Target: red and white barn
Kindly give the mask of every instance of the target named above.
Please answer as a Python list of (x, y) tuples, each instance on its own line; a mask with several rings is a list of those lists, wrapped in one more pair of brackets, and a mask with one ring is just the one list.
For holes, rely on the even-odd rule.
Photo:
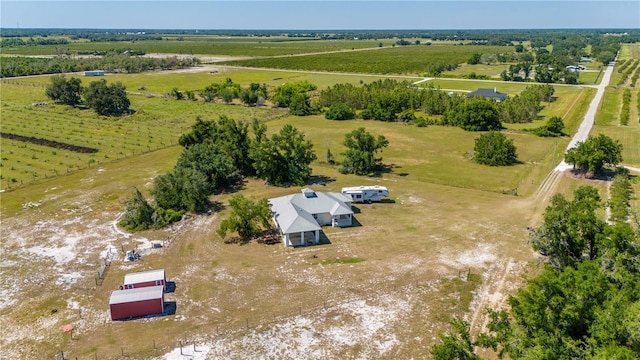
[(118, 320), (142, 316), (162, 314), (164, 311), (164, 286), (153, 286), (123, 290), (117, 290), (112, 292), (109, 303), (112, 320)]
[(166, 280), (165, 271), (164, 269), (157, 269), (159, 270), (154, 270), (132, 273), (126, 274), (124, 278), (124, 282), (123, 289), (134, 289), (146, 287), (156, 286), (160, 286), (165, 287)]

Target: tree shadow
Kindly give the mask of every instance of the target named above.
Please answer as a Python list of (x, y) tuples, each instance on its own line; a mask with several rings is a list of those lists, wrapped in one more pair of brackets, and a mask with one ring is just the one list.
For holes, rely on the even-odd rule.
[(381, 164), (375, 168), (373, 172), (370, 176), (371, 177), (381, 177), (385, 174), (388, 174), (394, 172), (394, 169), (398, 169), (402, 167), (395, 164)]
[(245, 189), (246, 187), (247, 180), (243, 177), (239, 175), (235, 175), (229, 179), (229, 183), (225, 186), (219, 189), (218, 189), (213, 193), (217, 195), (224, 194), (235, 193)]
[(312, 175), (306, 184), (309, 185), (317, 185), (326, 186), (327, 183), (331, 183), (337, 180), (335, 178), (324, 175)]

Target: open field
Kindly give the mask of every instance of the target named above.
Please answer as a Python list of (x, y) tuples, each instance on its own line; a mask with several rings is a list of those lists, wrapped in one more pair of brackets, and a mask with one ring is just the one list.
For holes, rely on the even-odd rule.
[[(222, 69), (218, 73), (198, 72), (157, 72), (145, 74), (107, 76), (108, 81), (120, 81), (137, 95), (131, 95), (132, 107), (137, 112), (130, 116), (113, 119), (98, 117), (90, 110), (67, 108), (56, 104), (36, 105), (48, 102), (44, 92), (49, 77), (40, 77), (3, 81), (3, 132), (18, 135), (45, 139), (100, 150), (92, 154), (80, 154), (12, 140), (3, 140), (1, 188), (15, 187), (37, 179), (50, 177), (91, 166), (176, 144), (179, 137), (198, 117), (214, 119), (223, 114), (246, 121), (256, 118), (266, 121), (287, 115), (285, 109), (247, 108), (243, 106), (175, 100), (161, 97), (178, 84), (189, 84), (187, 88), (179, 89), (196, 91), (214, 82), (221, 82), (228, 76), (240, 83), (259, 82), (274, 86), (286, 81), (307, 80), (321, 85), (338, 82), (374, 81), (376, 77), (345, 76), (268, 71)], [(428, 144), (435, 158), (416, 160), (415, 167), (425, 170), (421, 165), (426, 159), (434, 169), (417, 176), (432, 178), (435, 182), (495, 191), (512, 191), (523, 177), (548, 151), (551, 139), (540, 139), (530, 135), (516, 135), (516, 145), (522, 142), (520, 153), (524, 166), (505, 169), (510, 175), (489, 187), (493, 181), (488, 173), (496, 170), (474, 164), (468, 158), (473, 148), (473, 136), (458, 129), (433, 127), (419, 130), (399, 124), (393, 124), (405, 134), (426, 134), (426, 139), (414, 138), (415, 142)], [(378, 128), (383, 134), (387, 131), (377, 122), (327, 122), (318, 116), (316, 121), (294, 118), (290, 121), (300, 122), (300, 128), (304, 130), (306, 124), (315, 124), (308, 130), (314, 133), (322, 133), (329, 128), (337, 128), (336, 132), (324, 135), (316, 144), (321, 154), (330, 138), (334, 154), (340, 151), (345, 128), (354, 129), (356, 125)], [(580, 89), (568, 87), (557, 87), (558, 100), (547, 106), (540, 121), (552, 115), (564, 116), (577, 101)], [(482, 173), (473, 185), (447, 178), (456, 172), (437, 170), (440, 166), (458, 166), (459, 160), (468, 163)], [(492, 85), (471, 81), (452, 81), (450, 86), (467, 87)], [(501, 91), (517, 92), (525, 87), (520, 84), (509, 84), (509, 88)], [(574, 121), (567, 121), (568, 130), (574, 127)], [(439, 141), (450, 137), (455, 138), (455, 142)], [(523, 125), (509, 126), (518, 130)], [(588, 101), (588, 97), (580, 97), (581, 101)], [(81, 76), (84, 83), (90, 80)]]
[[(564, 172), (549, 190), (538, 190), (548, 173), (558, 164), (569, 138), (543, 139), (520, 131), (520, 125), (508, 125), (507, 136), (514, 140), (522, 164), (503, 168), (483, 167), (468, 159), (477, 134), (450, 127), (417, 127), (405, 124), (373, 121), (329, 121), (320, 116), (298, 117), (288, 115), (285, 110), (173, 100), (160, 97), (173, 88), (196, 90), (228, 76), (240, 83), (260, 82), (274, 85), (293, 80), (308, 80), (322, 87), (339, 82), (369, 82), (378, 78), (374, 77), (221, 68), (217, 74), (191, 71), (108, 76), (107, 81), (121, 81), (138, 95), (131, 95), (135, 115), (118, 119), (97, 118), (89, 111), (33, 103), (43, 102), (47, 77), (2, 81), (2, 131), (13, 132), (99, 148), (98, 154), (74, 154), (2, 140), (3, 186), (8, 169), (30, 163), (36, 172), (35, 164), (98, 160), (90, 166), (46, 178), (39, 176), (29, 184), (1, 192), (2, 238), (0, 321), (12, 328), (0, 341), (4, 358), (52, 358), (58, 354), (77, 359), (161, 358), (183, 344), (186, 353), (194, 354), (196, 344), (201, 355), (213, 358), (426, 358), (440, 331), (449, 330), (448, 320), (455, 316), (470, 320), (473, 331), (483, 327), (483, 309), (504, 307), (506, 298), (541, 268), (542, 260), (527, 243), (527, 226), (536, 225), (553, 191), (567, 194), (580, 185), (590, 184), (606, 194), (605, 182), (577, 179)], [(271, 134), (286, 124), (297, 126), (313, 143), (319, 160), (312, 164), (314, 177), (308, 185), (319, 191), (339, 191), (342, 186), (380, 184), (391, 189), (390, 201), (355, 207), (358, 225), (350, 228), (323, 228), (322, 245), (306, 248), (285, 248), (280, 244), (226, 244), (215, 232), (224, 217), (230, 193), (223, 192), (210, 198), (220, 206), (211, 215), (191, 215), (167, 229), (128, 234), (116, 225), (125, 201), (136, 187), (148, 196), (154, 177), (171, 169), (181, 150), (174, 142), (199, 116), (212, 120), (223, 114), (242, 120), (257, 118), (266, 122)], [(177, 305), (175, 315), (119, 322), (109, 321), (108, 295), (121, 284), (124, 273), (164, 267), (177, 289), (166, 297)], [(328, 147), (339, 160), (344, 133), (361, 126), (374, 134), (384, 134), (391, 144), (381, 153), (390, 170), (374, 177), (343, 175), (322, 160)], [(556, 86), (557, 100), (542, 110), (543, 117), (558, 115), (564, 117), (568, 132), (575, 131), (595, 90), (591, 88)], [(254, 198), (275, 197), (299, 191), (299, 187), (276, 187), (248, 178), (239, 186), (243, 195)], [(444, 89), (463, 90), (497, 86), (501, 92), (518, 93), (526, 84), (462, 81), (438, 79), (433, 82)], [(605, 96), (604, 112), (595, 129), (618, 131), (610, 119), (617, 93)], [(115, 254), (103, 281), (96, 281), (97, 264), (109, 253)], [(137, 248), (143, 260), (133, 263), (124, 261), (124, 251)], [(62, 333), (61, 326), (68, 323), (75, 325), (73, 333)], [(640, 134), (632, 131), (627, 141), (637, 144)], [(152, 242), (163, 242), (163, 248), (152, 248)], [(632, 119), (638, 120), (633, 105)]]
[[(317, 163), (313, 173), (335, 180), (315, 189), (337, 190), (342, 186), (357, 183), (385, 184), (392, 189), (392, 203), (359, 206), (356, 218), (362, 226), (345, 229), (325, 228), (329, 244), (307, 249), (286, 249), (281, 246), (224, 244), (214, 231), (225, 213), (196, 216), (169, 229), (128, 235), (114, 227), (123, 202), (134, 187), (148, 189), (152, 177), (171, 166), (178, 153), (174, 147), (80, 171), (55, 179), (47, 179), (3, 194), (3, 243), (6, 256), (3, 260), (4, 301), (0, 316), (4, 322), (11, 318), (15, 336), (3, 338), (3, 351), (15, 357), (49, 357), (59, 350), (69, 351), (68, 356), (109, 358), (118, 357), (121, 351), (139, 357), (158, 355), (178, 345), (178, 341), (203, 341), (210, 338), (231, 345), (245, 333), (246, 320), (256, 339), (263, 330), (275, 329), (274, 315), (280, 327), (292, 322), (289, 337), (304, 329), (326, 335), (312, 349), (324, 348), (329, 357), (423, 357), (452, 314), (465, 314), (476, 307), (472, 291), (494, 292), (484, 285), (503, 276), (517, 281), (520, 268), (530, 260), (531, 252), (524, 239), (532, 207), (520, 197), (434, 184), (409, 175), (390, 173), (376, 179), (340, 175), (334, 169)], [(178, 289), (167, 298), (178, 303), (176, 316), (124, 322), (108, 322), (106, 304), (110, 291), (118, 287), (125, 272), (163, 267)], [(248, 181), (242, 193), (255, 198), (280, 196), (298, 190), (265, 186), (262, 182)], [(95, 265), (110, 247), (118, 252), (101, 286), (94, 285)], [(330, 335), (333, 330), (360, 333), (359, 329), (370, 329), (343, 346)], [(122, 262), (122, 250), (137, 247), (144, 257), (138, 264)], [(282, 344), (257, 343), (259, 353), (285, 351)], [(76, 326), (73, 340), (58, 328), (69, 321)], [(354, 264), (341, 264), (333, 259), (358, 257), (365, 260)], [(459, 272), (471, 268), (472, 282), (459, 281)], [(166, 241), (164, 249), (150, 249), (150, 240)], [(280, 353), (284, 357), (305, 357), (308, 353)], [(224, 194), (213, 199), (225, 203), (228, 195)], [(303, 346), (289, 343), (290, 352)], [(510, 259), (514, 264), (503, 274)], [(29, 286), (17, 286), (27, 279)], [(452, 223), (451, 217), (462, 221)]]
[(473, 53), (497, 53), (512, 50), (508, 47), (468, 45), (411, 45), (407, 46), (386, 47), (373, 51), (362, 51), (302, 56), (229, 61), (222, 62), (231, 65), (256, 67), (319, 71), (352, 72), (378, 74), (423, 74), (427, 71), (429, 62), (462, 63), (466, 62)]
[(58, 53), (65, 53), (90, 52), (112, 50), (123, 52), (127, 50), (142, 51), (149, 53), (157, 53), (187, 55), (261, 56), (272, 56), (347, 50), (367, 48), (377, 48), (380, 42), (385, 46), (390, 46), (395, 40), (388, 39), (378, 40), (318, 40), (275, 38), (224, 38), (212, 36), (195, 37), (191, 36), (182, 41), (164, 40), (153, 40), (127, 41), (113, 43), (97, 42), (74, 42), (64, 45), (41, 45), (34, 47), (2, 48), (4, 54), (38, 55), (54, 55)]

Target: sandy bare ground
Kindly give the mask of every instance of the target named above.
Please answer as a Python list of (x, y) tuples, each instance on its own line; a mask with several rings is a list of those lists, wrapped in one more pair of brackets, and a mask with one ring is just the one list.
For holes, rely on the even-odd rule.
[[(296, 249), (294, 253), (281, 248), (268, 249), (253, 247), (246, 251), (262, 251), (269, 260), (278, 265), (273, 271), (273, 276), (286, 282), (285, 290), (295, 290), (300, 286), (314, 288), (317, 294), (334, 300), (325, 305), (302, 309), (296, 314), (297, 306), (292, 306), (293, 314), (278, 316), (272, 321), (261, 321), (246, 328), (237, 324), (219, 333), (213, 328), (200, 331), (190, 339), (198, 345), (188, 350), (194, 358), (393, 358), (426, 354), (430, 345), (437, 341), (437, 330), (433, 325), (442, 308), (432, 309), (433, 304), (452, 299), (439, 299), (443, 287), (455, 277), (457, 269), (471, 269), (482, 275), (482, 285), (476, 292), (469, 311), (446, 309), (470, 321), (474, 333), (486, 327), (485, 308), (504, 307), (506, 296), (522, 283), (521, 272), (529, 263), (525, 260), (502, 256), (514, 245), (502, 238), (524, 235), (523, 231), (507, 227), (508, 216), (500, 219), (479, 212), (471, 231), (468, 224), (456, 223), (443, 230), (464, 235), (464, 248), (450, 248), (436, 229), (425, 236), (434, 244), (442, 244), (441, 252), (429, 252), (428, 256), (410, 253), (380, 262), (364, 262), (371, 274), (364, 279), (352, 278), (348, 267), (316, 270), (310, 264), (312, 254), (332, 253), (344, 257), (356, 257), (367, 253), (366, 237), (384, 231), (380, 228), (361, 228), (332, 233), (337, 242), (327, 248)], [(217, 221), (215, 216), (196, 216), (160, 232), (133, 235), (123, 231), (116, 225), (122, 206), (101, 206), (107, 194), (91, 185), (110, 170), (99, 168), (81, 179), (77, 189), (70, 188), (61, 193), (54, 188), (45, 189), (40, 201), (23, 201), (23, 210), (18, 216), (2, 219), (2, 257), (0, 263), (0, 322), (10, 325), (11, 331), (0, 338), (1, 358), (39, 358), (39, 347), (57, 347), (68, 342), (59, 328), (71, 321), (81, 339), (116, 327), (109, 320), (106, 290), (96, 290), (95, 277), (98, 261), (113, 253), (111, 272), (124, 272), (136, 269), (136, 265), (125, 261), (123, 250), (135, 247), (146, 257), (160, 256), (165, 252), (190, 251), (183, 243), (187, 240), (206, 236)], [(241, 289), (259, 281), (261, 273), (254, 267), (235, 274), (228, 268), (218, 267), (211, 277), (211, 281), (225, 285), (232, 292), (227, 296), (244, 308), (252, 308)], [(189, 317), (190, 310), (206, 307), (211, 315), (223, 311), (214, 298), (193, 301), (183, 292), (174, 295), (182, 311), (171, 320), (186, 326), (196, 323), (207, 324), (207, 319)], [(561, 171), (553, 170), (530, 199), (510, 199), (504, 206), (516, 208), (547, 200), (562, 175)], [(396, 201), (437, 217), (437, 207), (422, 194), (400, 194)], [(173, 276), (177, 283), (186, 284), (203, 273), (211, 274), (210, 263), (194, 261)], [(442, 273), (439, 277), (399, 288), (390, 288), (383, 285), (409, 277), (426, 279), (430, 273)], [(279, 292), (277, 288), (265, 288), (257, 298), (295, 300), (295, 293)], [(322, 294), (324, 288), (341, 288), (354, 287), (361, 295)], [(219, 242), (210, 242), (207, 251), (224, 254), (230, 250)], [(169, 349), (161, 358), (182, 359), (179, 351)], [(196, 69), (203, 71), (227, 67), (207, 65)], [(152, 247), (152, 242), (164, 242), (165, 248), (157, 250)], [(418, 329), (405, 324), (416, 323), (416, 319), (423, 321)], [(607, 69), (609, 76), (603, 79), (602, 92), (610, 77), (611, 69)]]

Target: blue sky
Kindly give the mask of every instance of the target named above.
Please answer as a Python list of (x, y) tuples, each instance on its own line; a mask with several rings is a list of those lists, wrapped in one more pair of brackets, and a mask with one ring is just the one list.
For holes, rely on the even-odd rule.
[(118, 1), (96, 0), (92, 1), (24, 0), (16, 1), (0, 0), (0, 26), (7, 28), (73, 28), (140, 29), (307, 29), (321, 30), (342, 29), (497, 29), (564, 28), (640, 28), (640, 1), (598, 0), (572, 0), (564, 1), (518, 0), (428, 1), (424, 0), (404, 1), (315, 1), (307, 0), (285, 1), (194, 1), (166, 0)]

